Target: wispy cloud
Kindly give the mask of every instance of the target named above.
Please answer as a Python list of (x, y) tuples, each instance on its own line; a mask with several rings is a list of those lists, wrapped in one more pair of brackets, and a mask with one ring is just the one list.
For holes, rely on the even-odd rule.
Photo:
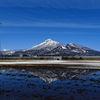
[[(24, 26), (29, 27), (27, 26), (34, 27), (51, 27), (68, 28), (100, 28), (100, 17), (99, 10), (76, 10), (79, 9), (100, 9), (100, 0), (2, 0), (2, 1), (0, 0), (0, 5), (1, 9), (0, 10), (1, 14), (0, 16), (0, 20), (3, 24), (3, 26), (12, 26), (16, 27), (17, 26), (22, 27)], [(57, 9), (46, 9), (48, 8), (59, 8)], [(46, 7), (44, 8), (39, 8), (37, 7)], [(16, 7), (12, 9), (11, 7)], [(69, 8), (73, 8), (71, 9), (69, 11)], [(29, 7), (34, 7), (32, 8), (28, 8)], [(25, 7), (27, 8), (23, 8), (24, 7)], [(7, 8), (4, 8), (5, 7)], [(37, 8), (34, 8), (35, 7)], [(75, 10), (72, 10), (73, 9)]]
[(60, 9), (61, 8), (66, 9), (70, 8), (75, 9), (100, 9), (100, 0), (0, 0), (0, 7), (14, 7), (18, 6), (21, 7), (46, 7), (59, 8)]
[(38, 22), (19, 22), (21, 23), (17, 22), (6, 22), (2, 25), (5, 27), (6, 26), (7, 27), (11, 26), (9, 27), (45, 27), (58, 28), (93, 28), (96, 29), (94, 28), (100, 29), (100, 25), (95, 24), (91, 24), (87, 23), (89, 24), (81, 23), (72, 23), (58, 22), (50, 22), (44, 21), (40, 21)]

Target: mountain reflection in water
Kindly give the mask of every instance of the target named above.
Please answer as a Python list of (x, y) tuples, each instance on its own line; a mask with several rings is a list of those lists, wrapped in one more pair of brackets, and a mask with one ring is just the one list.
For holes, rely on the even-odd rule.
[(99, 100), (100, 98), (99, 94), (100, 92), (100, 72), (99, 70), (85, 69), (76, 69), (58, 68), (42, 68), (24, 67), (0, 67), (0, 99), (5, 100), (45, 100), (83, 100), (87, 99), (94, 100)]

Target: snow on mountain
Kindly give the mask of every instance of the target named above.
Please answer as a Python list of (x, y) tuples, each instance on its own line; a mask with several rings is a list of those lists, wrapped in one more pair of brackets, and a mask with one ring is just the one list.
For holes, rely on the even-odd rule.
[[(66, 45), (68, 46), (78, 48), (83, 48), (84, 46), (74, 43), (70, 43)], [(88, 49), (89, 49), (89, 48), (88, 47)]]
[(16, 52), (15, 50), (3, 49), (2, 52), (3, 55), (10, 55)]
[(67, 49), (65, 45), (62, 45), (62, 49)]
[(78, 53), (82, 52), (85, 53), (89, 50), (93, 50), (89, 48), (78, 44), (73, 43), (69, 43), (69, 44), (66, 45), (69, 47), (69, 50), (70, 48), (72, 52), (77, 52)]
[(9, 51), (9, 49), (4, 49), (1, 51)]
[(53, 39), (48, 39), (38, 45), (32, 47), (26, 50), (38, 50), (42, 49), (51, 50), (58, 46), (59, 44), (60, 46), (60, 43), (52, 40)]
[(73, 47), (78, 46), (73, 43), (69, 43), (68, 45)]

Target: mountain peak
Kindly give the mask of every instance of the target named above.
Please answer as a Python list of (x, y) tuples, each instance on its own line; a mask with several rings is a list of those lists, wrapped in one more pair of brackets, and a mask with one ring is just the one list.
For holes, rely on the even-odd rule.
[(44, 40), (47, 41), (53, 41), (53, 40), (49, 38), (50, 39)]
[(29, 49), (28, 50), (36, 49), (34, 50), (38, 49), (37, 50), (44, 48), (49, 48), (49, 50), (51, 50), (58, 46), (60, 43), (55, 41), (51, 39), (48, 39), (43, 42), (37, 45), (32, 47)]
[(83, 47), (83, 46), (72, 42), (67, 45), (70, 45), (72, 47)]
[(43, 42), (44, 43), (48, 43), (48, 45), (52, 44), (56, 44), (60, 43), (51, 39), (48, 39)]
[(76, 47), (80, 45), (77, 44), (72, 42), (67, 44), (67, 45), (71, 47)]

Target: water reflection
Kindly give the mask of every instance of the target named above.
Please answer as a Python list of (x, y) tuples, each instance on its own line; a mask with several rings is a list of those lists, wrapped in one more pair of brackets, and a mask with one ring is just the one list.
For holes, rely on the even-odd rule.
[(94, 100), (99, 100), (100, 98), (99, 93), (100, 95), (100, 72), (99, 70), (85, 69), (76, 69), (58, 68), (40, 68), (24, 67), (18, 68), (20, 67), (0, 67), (0, 99), (5, 100), (69, 100), (89, 100), (87, 99)]

